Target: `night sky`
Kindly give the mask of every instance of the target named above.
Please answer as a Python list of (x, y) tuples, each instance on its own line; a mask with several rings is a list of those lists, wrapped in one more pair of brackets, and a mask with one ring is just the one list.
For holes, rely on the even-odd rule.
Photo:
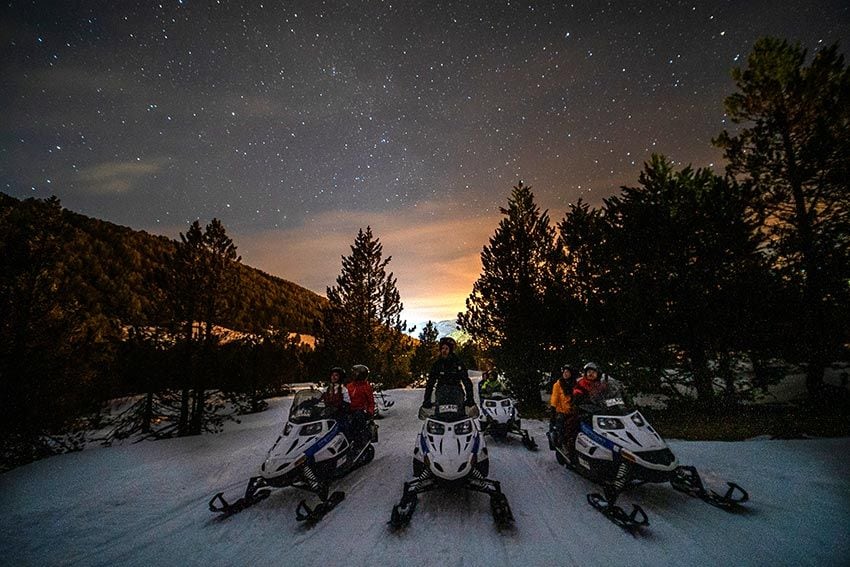
[(220, 2), (206, 1), (7, 2), (0, 22), (0, 190), (18, 198), (58, 196), (69, 210), (175, 238), (194, 220), (222, 219), (244, 262), (322, 293), (333, 283), (358, 229), (370, 224), (390, 256), (410, 324), (455, 317), (480, 271), (479, 252), (495, 229), (511, 189), (520, 179), (530, 186), (555, 222), (579, 196), (595, 205), (625, 184), (636, 185), (639, 170), (652, 152), (663, 153), (680, 164), (724, 167), (710, 140), (727, 127), (722, 100), (734, 91), (729, 69), (742, 64), (758, 36), (773, 35), (799, 42), (812, 51), (838, 40), (845, 55), (850, 44), (850, 4), (846, 1), (724, 1), (430, 2)]

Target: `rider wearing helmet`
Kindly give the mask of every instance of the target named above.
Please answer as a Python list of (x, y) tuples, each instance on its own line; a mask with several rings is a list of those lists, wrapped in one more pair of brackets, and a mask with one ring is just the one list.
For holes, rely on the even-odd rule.
[(369, 369), (364, 365), (354, 365), (351, 371), (351, 381), (346, 385), (351, 402), (351, 425), (352, 435), (361, 442), (367, 442), (371, 435), (368, 430), (368, 426), (375, 413), (375, 406), (373, 389), (367, 379), (369, 375)]
[(607, 389), (607, 383), (601, 380), (601, 374), (598, 365), (593, 362), (588, 362), (583, 368), (583, 376), (578, 381), (573, 391), (573, 403), (577, 405), (591, 399), (596, 398), (603, 394)]
[(484, 371), (480, 382), (479, 383), (479, 397), (483, 399), (485, 397), (491, 396), (495, 393), (501, 390), (501, 385), (495, 372), (488, 371)]
[(473, 386), (465, 366), (455, 353), (456, 341), (450, 337), (443, 337), (440, 341), (440, 356), (432, 366), (426, 383), (423, 407), (428, 408), (432, 407), (432, 395), (436, 385), (436, 398), (438, 403), (454, 403), (459, 404), (463, 401), (467, 407), (475, 406), (473, 391)]

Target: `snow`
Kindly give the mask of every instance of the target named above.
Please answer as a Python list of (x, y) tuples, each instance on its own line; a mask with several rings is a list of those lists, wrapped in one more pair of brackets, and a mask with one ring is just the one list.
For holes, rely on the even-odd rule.
[(282, 489), (254, 507), (220, 522), (207, 508), (208, 499), (221, 490), (229, 500), (238, 497), (277, 436), (292, 398), (272, 399), (269, 410), (229, 424), (221, 434), (95, 449), (50, 458), (0, 475), (0, 565), (148, 565), (158, 563), (188, 565), (491, 565), (846, 565), (850, 560), (850, 439), (782, 440), (759, 439), (742, 442), (669, 442), (681, 462), (695, 465), (707, 481), (734, 480), (750, 491), (751, 501), (741, 513), (728, 513), (661, 485), (642, 485), (625, 494), (619, 503), (639, 502), (649, 516), (650, 527), (635, 537), (615, 526), (588, 505), (584, 496), (598, 487), (557, 465), (546, 445), (543, 422), (525, 422), (542, 449), (529, 453), (518, 440), (497, 443), (487, 438), (491, 459), (491, 477), (501, 482), (516, 517), (515, 530), (501, 534), (494, 528), (486, 495), (438, 492), (423, 495), (408, 529), (394, 535), (385, 524), (411, 472), (411, 450), (421, 423), (415, 418), (422, 390), (389, 390), (395, 404), (380, 424), (375, 461), (343, 478), (337, 485), (348, 497), (311, 530), (295, 521), (295, 505), (308, 494), (296, 489)]

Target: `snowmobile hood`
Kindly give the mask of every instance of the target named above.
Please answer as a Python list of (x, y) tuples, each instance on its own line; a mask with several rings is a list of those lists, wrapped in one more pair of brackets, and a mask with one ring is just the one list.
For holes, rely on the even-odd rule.
[(488, 418), (493, 421), (500, 424), (505, 424), (515, 417), (515, 409), (513, 400), (501, 397), (496, 399), (486, 398), (482, 401), (483, 417)]
[(260, 474), (266, 478), (270, 478), (286, 474), (304, 463), (318, 451), (329, 443), (337, 436), (338, 428), (335, 420), (319, 420), (305, 423), (299, 423), (287, 422), (281, 435), (269, 451), (266, 458), (260, 469)]
[(468, 418), (457, 421), (444, 421), (430, 417), (425, 423), (419, 437), (419, 443), (431, 471), (436, 477), (448, 480), (455, 480), (465, 477), (472, 472), (476, 458), (484, 444), (474, 419)]
[(624, 415), (594, 415), (592, 419), (592, 428), (586, 424), (582, 424), (582, 432), (600, 445), (617, 453), (623, 458), (646, 468), (658, 470), (672, 470), (677, 464), (675, 458), (665, 442), (638, 411), (633, 411)]

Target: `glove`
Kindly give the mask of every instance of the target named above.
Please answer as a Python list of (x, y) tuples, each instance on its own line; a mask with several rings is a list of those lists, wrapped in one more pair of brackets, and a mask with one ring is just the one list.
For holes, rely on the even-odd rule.
[(421, 407), (428, 409), (430, 409), (433, 407), (433, 403), (429, 400), (427, 400), (423, 402)]

